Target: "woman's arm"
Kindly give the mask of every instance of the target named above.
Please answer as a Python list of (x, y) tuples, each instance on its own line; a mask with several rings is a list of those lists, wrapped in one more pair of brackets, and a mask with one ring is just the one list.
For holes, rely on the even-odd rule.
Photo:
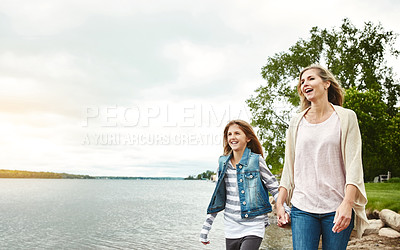
[(288, 193), (287, 192), (286, 188), (282, 187), (280, 187), (279, 190), (279, 195), (277, 200), (277, 204), (283, 205), (285, 201), (287, 198)]
[(332, 230), (334, 233), (338, 233), (347, 228), (349, 225), (351, 221), (352, 213), (352, 208), (354, 204), (355, 198), (358, 191), (357, 187), (353, 185), (349, 184), (346, 188), (345, 196), (342, 202), (336, 211), (336, 212), (333, 223), (334, 223)]
[(287, 212), (286, 214), (285, 212), (284, 206), (286, 206), (285, 201), (287, 198), (288, 193), (287, 192), (286, 188), (282, 187), (280, 187), (279, 190), (279, 194), (277, 199), (276, 202), (277, 218), (277, 220), (278, 226), (282, 227), (286, 225), (289, 221), (289, 217)]
[(275, 177), (268, 168), (263, 158), (260, 157), (259, 164), (260, 164), (260, 168), (261, 178), (264, 185), (268, 190), (274, 198), (276, 202), (276, 206), (275, 206), (277, 214), (278, 220), (278, 226), (283, 226), (287, 223), (288, 223), (290, 213), (290, 209), (283, 200), (281, 204), (279, 206), (278, 204), (278, 200), (281, 195), (280, 194), (278, 188), (278, 182)]

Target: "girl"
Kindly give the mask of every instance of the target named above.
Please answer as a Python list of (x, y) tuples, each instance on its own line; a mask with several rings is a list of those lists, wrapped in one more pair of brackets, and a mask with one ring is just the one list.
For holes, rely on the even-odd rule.
[[(277, 204), (277, 208), (282, 206), (286, 199), (287, 204), (292, 204), (291, 216), (293, 245), (294, 249), (318, 249), (320, 235), (322, 235), (322, 249), (346, 249), (351, 232), (355, 223), (358, 236), (361, 236), (368, 222), (365, 213), (365, 207), (367, 200), (363, 179), (363, 173), (361, 157), (361, 138), (356, 115), (353, 111), (342, 107), (343, 99), (343, 92), (338, 82), (330, 71), (319, 65), (311, 65), (303, 70), (300, 74), (297, 88), (301, 101), (301, 113), (292, 118), (287, 134), (285, 153), (285, 160)], [(277, 214), (278, 219), (284, 215), (279, 209), (281, 214)]]
[[(269, 225), (267, 214), (272, 210), (269, 201), (268, 190), (277, 200), (278, 192), (278, 184), (273, 174), (269, 171), (263, 158), (262, 147), (252, 128), (247, 122), (240, 120), (233, 120), (228, 123), (224, 130), (223, 142), (224, 146), (224, 155), (219, 158), (218, 180), (210, 203), (207, 210), (208, 216), (201, 230), (200, 241), (205, 245), (210, 243), (208, 236), (212, 224), (218, 212), (224, 210), (225, 227), (226, 249), (238, 249), (247, 250), (258, 249), (263, 239), (265, 230), (265, 226)], [(284, 205), (279, 207), (281, 218), (278, 222), (279, 227), (289, 219), (289, 207), (286, 207), (288, 213), (285, 213)]]

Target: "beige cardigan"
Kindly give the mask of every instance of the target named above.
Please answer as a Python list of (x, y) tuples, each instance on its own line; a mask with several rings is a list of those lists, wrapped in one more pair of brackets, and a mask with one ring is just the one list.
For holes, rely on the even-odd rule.
[[(355, 230), (357, 230), (357, 236), (361, 237), (368, 224), (368, 222), (365, 211), (365, 206), (367, 203), (367, 198), (363, 178), (363, 172), (361, 150), (362, 144), (360, 131), (358, 125), (356, 114), (352, 110), (344, 108), (340, 106), (332, 105), (337, 113), (340, 120), (341, 136), (341, 148), (346, 174), (346, 185), (351, 184), (357, 187), (358, 190), (354, 204), (353, 209), (355, 213)], [(287, 133), (284, 166), (281, 179), (280, 186), (285, 188), (288, 192), (288, 197), (285, 203), (289, 204), (294, 190), (294, 169), (295, 149), (297, 134), (297, 130), (300, 120), (308, 109), (306, 109), (292, 118)]]

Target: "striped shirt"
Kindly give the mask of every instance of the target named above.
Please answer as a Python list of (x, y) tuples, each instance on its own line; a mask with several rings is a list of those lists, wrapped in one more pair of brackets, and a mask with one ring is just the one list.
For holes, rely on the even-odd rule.
[[(225, 237), (231, 239), (240, 238), (249, 235), (254, 235), (262, 238), (264, 237), (265, 227), (269, 225), (268, 216), (265, 214), (250, 218), (241, 218), (241, 212), (239, 198), (237, 179), (237, 170), (233, 167), (231, 162), (229, 162), (225, 176), (226, 192), (226, 203), (224, 212), (225, 230)], [(259, 163), (262, 182), (274, 198), (276, 200), (278, 197), (278, 183), (275, 177), (268, 168), (263, 158), (259, 156)], [(216, 217), (217, 213), (208, 214), (206, 220), (203, 225), (200, 236), (200, 241), (205, 242), (209, 242), (208, 236), (209, 232)], [(290, 208), (284, 204), (286, 212), (290, 213)]]

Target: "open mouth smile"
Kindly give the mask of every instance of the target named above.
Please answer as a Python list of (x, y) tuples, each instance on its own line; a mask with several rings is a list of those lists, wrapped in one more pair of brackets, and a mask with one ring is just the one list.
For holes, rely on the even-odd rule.
[(305, 93), (309, 93), (313, 91), (313, 89), (309, 88), (310, 89), (305, 89), (304, 93), (305, 91)]

